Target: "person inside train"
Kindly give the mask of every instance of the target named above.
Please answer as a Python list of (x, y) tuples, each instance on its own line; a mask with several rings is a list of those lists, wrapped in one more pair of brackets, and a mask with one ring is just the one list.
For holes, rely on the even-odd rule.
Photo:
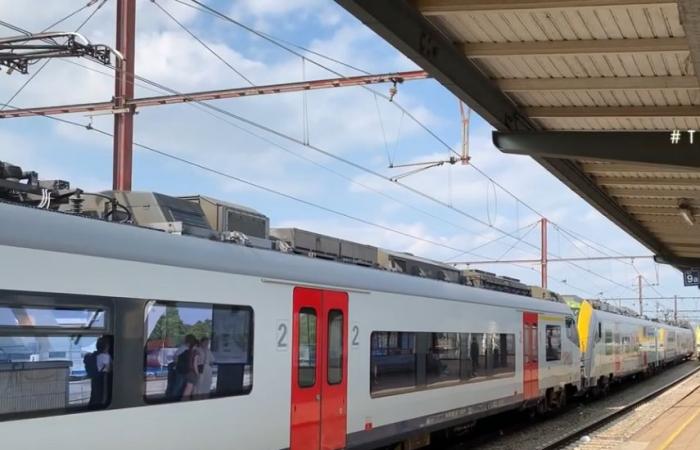
[(479, 345), (476, 336), (473, 336), (471, 341), (470, 348), (470, 357), (472, 364), (472, 377), (477, 376), (477, 370), (479, 367)]
[(90, 379), (91, 385), (90, 398), (88, 404), (89, 408), (98, 408), (107, 406), (110, 401), (111, 392), (112, 368), (111, 341), (110, 336), (104, 336), (97, 339), (96, 344), (96, 351), (88, 354), (84, 358), (84, 362), (86, 373)]
[(168, 382), (166, 390), (166, 398), (171, 401), (177, 401), (182, 399), (185, 388), (187, 384), (187, 378), (188, 369), (191, 363), (190, 356), (193, 353), (192, 350), (196, 345), (197, 341), (194, 335), (189, 334), (185, 336), (182, 346), (180, 345), (173, 356), (173, 360), (168, 366)]
[(192, 335), (188, 335), (190, 338), (187, 351), (186, 349), (178, 358), (177, 363), (178, 374), (179, 373), (184, 375), (185, 384), (181, 399), (184, 400), (190, 400), (193, 396), (195, 387), (199, 380), (199, 368), (201, 364), (201, 354), (199, 350), (199, 341)]
[(212, 379), (213, 375), (213, 370), (212, 366), (214, 361), (213, 355), (210, 349), (210, 339), (206, 336), (201, 339), (197, 348), (198, 358), (198, 362), (197, 366), (199, 377), (193, 394), (197, 397), (208, 396), (211, 390)]

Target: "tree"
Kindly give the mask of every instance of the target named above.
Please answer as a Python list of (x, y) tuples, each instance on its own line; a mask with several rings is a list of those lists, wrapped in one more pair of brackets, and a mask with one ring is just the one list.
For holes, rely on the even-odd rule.
[(183, 342), (185, 334), (187, 333), (187, 328), (180, 317), (178, 309), (175, 307), (166, 307), (166, 311), (159, 319), (154, 328), (149, 340), (162, 340), (172, 346), (176, 346)]
[(212, 330), (212, 323), (211, 319), (207, 319), (204, 321), (198, 321), (192, 325), (187, 327), (187, 334), (193, 334), (197, 339), (201, 339), (205, 337), (211, 338)]

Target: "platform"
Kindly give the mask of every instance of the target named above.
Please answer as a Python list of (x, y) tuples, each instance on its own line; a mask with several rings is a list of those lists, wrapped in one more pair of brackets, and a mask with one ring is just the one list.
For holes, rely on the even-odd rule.
[(700, 389), (693, 392), (687, 397), (668, 410), (641, 431), (637, 432), (629, 441), (621, 445), (617, 450), (669, 450), (696, 449), (700, 448)]

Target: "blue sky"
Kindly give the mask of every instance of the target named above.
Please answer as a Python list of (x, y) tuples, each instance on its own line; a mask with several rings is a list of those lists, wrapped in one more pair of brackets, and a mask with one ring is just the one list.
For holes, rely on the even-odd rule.
[[(192, 104), (142, 109), (136, 117), (136, 141), (319, 205), (381, 225), (384, 229), (341, 217), (139, 149), (134, 154), (134, 190), (157, 191), (173, 195), (199, 193), (250, 206), (270, 216), (273, 226), (296, 226), (444, 261), (502, 235), (497, 231), (465, 216), (461, 211), (516, 235), (527, 234), (520, 243), (506, 237), (458, 259), (530, 259), (538, 257), (539, 228), (530, 226), (539, 218), (469, 166), (438, 167), (404, 179), (404, 183), (454, 206), (452, 210), (310, 149)], [(447, 158), (449, 150), (412, 121), (397, 106), (363, 88), (346, 88), (306, 93), (309, 143), (387, 176), (401, 173), (387, 165)], [(602, 256), (585, 241), (604, 247), (607, 254), (645, 255), (649, 253), (529, 158), (503, 155), (490, 145), (490, 126), (473, 114), (470, 129), (470, 152), (473, 164), (562, 228), (578, 234), (574, 237), (551, 226), (549, 243), (552, 256)], [(330, 0), (272, 0), (212, 1), (206, 2), (252, 27), (373, 73), (416, 69), (413, 64)], [(39, 172), (42, 178), (61, 178), (89, 191), (111, 188), (111, 140), (97, 133), (42, 118), (9, 119), (0, 123), (0, 158)], [(180, 92), (247, 85), (245, 81), (204, 49), (148, 0), (138, 0), (136, 72)], [(306, 61), (224, 21), (186, 7), (172, 0), (157, 1), (256, 85), (335, 76), (313, 64), (313, 59), (346, 76), (358, 73), (308, 53)], [(636, 260), (633, 265), (628, 261), (580, 262), (578, 267), (562, 263), (550, 263), (550, 288), (587, 297), (636, 297), (636, 274), (643, 274), (645, 296), (698, 296), (696, 288), (683, 288), (680, 273), (666, 266), (657, 266), (648, 260)], [(84, 60), (75, 61), (94, 70), (63, 61), (52, 61), (12, 103), (16, 107), (106, 100), (112, 96), (113, 82), (109, 70)], [(402, 84), (395, 100), (458, 152), (461, 132), (457, 99), (434, 80), (424, 80)], [(214, 102), (216, 106), (303, 141), (304, 137), (304, 94), (293, 93)], [(36, 32), (85, 4), (87, 0), (0, 0), (2, 20)], [(110, 0), (81, 31), (93, 42), (113, 44), (115, 2)], [(537, 265), (481, 265), (482, 269), (520, 278), (530, 284), (540, 283)], [(1, 77), (0, 101), (5, 102), (27, 78), (17, 73)], [(112, 117), (76, 115), (66, 118), (111, 131)], [(73, 30), (96, 5), (61, 24), (60, 30)], [(700, 306), (696, 300), (679, 301), (679, 308), (695, 309)], [(372, 88), (386, 96), (389, 86), (379, 85)], [(137, 96), (155, 94), (137, 86)], [(646, 311), (657, 309), (653, 299), (645, 304)], [(412, 239), (404, 234), (419, 236), (434, 243)], [(671, 303), (662, 301), (659, 308), (668, 308)], [(393, 233), (385, 228), (400, 230), (404, 235)]]

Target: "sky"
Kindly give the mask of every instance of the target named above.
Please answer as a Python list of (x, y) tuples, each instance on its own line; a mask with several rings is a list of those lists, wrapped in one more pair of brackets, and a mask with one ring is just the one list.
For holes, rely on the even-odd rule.
[[(444, 261), (530, 260), (539, 258), (540, 234), (538, 212), (548, 218), (550, 258), (618, 255), (651, 255), (647, 249), (626, 234), (528, 157), (501, 154), (491, 143), (491, 127), (474, 113), (470, 114), (469, 137), (470, 165), (446, 164), (400, 179), (403, 186), (385, 179), (407, 172), (389, 165), (445, 160), (462, 149), (459, 101), (435, 80), (420, 80), (400, 84), (393, 102), (387, 101), (390, 86), (352, 87), (209, 102), (228, 115), (192, 103), (141, 109), (135, 117), (135, 142), (216, 170), (216, 174), (138, 147), (134, 148), (133, 189), (175, 195), (201, 194), (252, 207), (269, 216), (273, 227), (296, 227)], [(362, 74), (356, 70), (300, 49), (296, 45), (374, 74), (418, 69), (414, 64), (331, 0), (208, 0), (204, 2), (249, 27), (286, 42), (296, 55), (238, 26), (186, 6), (191, 0), (137, 0), (136, 74), (179, 92), (239, 87), (279, 83)], [(0, 121), (0, 159), (39, 172), (41, 179), (60, 178), (89, 192), (111, 189), (112, 139), (91, 130), (40, 117)], [(549, 287), (557, 292), (589, 298), (624, 298), (618, 302), (637, 309), (637, 276), (642, 274), (644, 297), (699, 297), (698, 288), (683, 288), (681, 273), (668, 266), (656, 265), (648, 257), (631, 260), (556, 262), (549, 263)], [(113, 93), (113, 71), (89, 60), (51, 60), (11, 102), (15, 108), (110, 100)], [(36, 33), (87, 4), (89, 0), (0, 0), (0, 20)], [(108, 0), (80, 30), (91, 42), (114, 45), (115, 0)], [(531, 263), (474, 265), (474, 267), (540, 284), (539, 265)], [(42, 64), (31, 66), (29, 75), (1, 74), (0, 103), (6, 103)], [(76, 114), (61, 117), (111, 133), (112, 116)], [(51, 29), (72, 32), (104, 2), (100, 0)], [(644, 310), (651, 314), (672, 308), (672, 300), (645, 300)], [(700, 310), (698, 299), (678, 300), (679, 310)], [(136, 96), (156, 95), (163, 92), (141, 83), (136, 88)], [(158, 7), (166, 10), (213, 51), (215, 56)], [(0, 25), (0, 37), (16, 33)]]

